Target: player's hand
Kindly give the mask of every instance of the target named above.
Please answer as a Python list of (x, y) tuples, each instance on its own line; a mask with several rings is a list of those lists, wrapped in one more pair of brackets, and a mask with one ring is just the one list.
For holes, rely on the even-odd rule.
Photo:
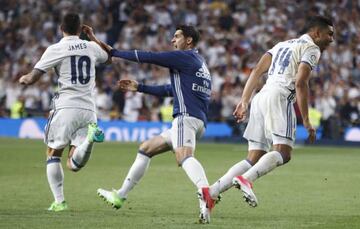
[(92, 27), (89, 26), (85, 24), (82, 25), (82, 30), (91, 40), (95, 37)]
[(315, 142), (316, 138), (316, 129), (309, 123), (311, 122), (305, 122), (303, 123), (305, 128), (307, 129), (308, 133), (308, 140), (311, 144)]
[(236, 107), (233, 113), (234, 118), (236, 119), (237, 123), (241, 122), (245, 120), (247, 116), (248, 104), (241, 101), (240, 101)]
[(119, 88), (123, 91), (132, 91), (136, 92), (138, 88), (138, 82), (134, 80), (126, 79), (121, 79), (123, 80), (119, 80), (118, 83)]
[(23, 85), (27, 85), (28, 83), (28, 79), (27, 75), (24, 75), (20, 77), (18, 81), (19, 83)]

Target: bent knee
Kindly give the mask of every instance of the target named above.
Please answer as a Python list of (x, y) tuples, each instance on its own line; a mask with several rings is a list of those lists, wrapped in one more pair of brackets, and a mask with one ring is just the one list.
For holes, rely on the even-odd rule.
[(68, 169), (73, 172), (77, 172), (80, 171), (81, 167), (78, 167), (72, 163), (71, 162), (71, 158), (68, 159), (66, 164)]
[(151, 158), (153, 155), (153, 154), (150, 144), (146, 143), (148, 142), (145, 142), (141, 143), (141, 144), (139, 148), (138, 153), (142, 154)]
[(176, 160), (178, 166), (181, 167), (185, 160), (186, 161), (188, 158), (193, 157), (193, 153), (191, 152), (175, 152)]
[(280, 152), (281, 155), (283, 160), (283, 164), (284, 164), (288, 163), (291, 159), (291, 153), (286, 153)]
[(150, 144), (146, 141), (142, 143), (141, 143), (139, 147), (139, 151), (143, 152), (145, 154), (149, 154), (151, 150)]

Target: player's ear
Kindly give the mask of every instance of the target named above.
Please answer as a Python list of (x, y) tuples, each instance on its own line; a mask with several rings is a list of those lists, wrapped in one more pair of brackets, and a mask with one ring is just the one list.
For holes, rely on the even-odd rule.
[(191, 37), (187, 37), (186, 39), (186, 43), (187, 45), (191, 45), (193, 40), (193, 38)]
[(321, 35), (321, 29), (318, 27), (315, 28), (315, 33), (316, 37), (320, 37)]

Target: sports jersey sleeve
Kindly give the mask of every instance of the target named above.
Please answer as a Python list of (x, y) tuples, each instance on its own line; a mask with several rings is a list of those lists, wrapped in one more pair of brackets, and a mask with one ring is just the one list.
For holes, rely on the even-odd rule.
[(301, 62), (307, 63), (311, 68), (311, 69), (315, 68), (318, 63), (318, 62), (320, 58), (321, 53), (318, 47), (314, 46), (310, 46), (312, 47), (307, 48), (304, 53), (301, 59)]
[(188, 58), (189, 60), (190, 55), (187, 55), (185, 51), (174, 51), (160, 52), (140, 51), (136, 50), (130, 51), (120, 51), (112, 48), (111, 52), (111, 56), (118, 57), (124, 59), (141, 63), (147, 63), (154, 64), (165, 67), (173, 69), (181, 69), (186, 68), (189, 64)]
[(42, 71), (45, 72), (49, 69), (53, 68), (54, 67), (61, 61), (61, 57), (51, 45), (45, 51), (40, 59), (36, 64), (34, 67), (34, 68)]
[(266, 53), (271, 54), (269, 55), (274, 56), (275, 48), (277, 46), (274, 46), (274, 47), (267, 51)]
[(138, 87), (138, 91), (141, 92), (157, 96), (162, 97), (173, 97), (172, 89), (170, 84), (157, 86), (152, 86), (141, 84), (139, 84)]
[(103, 63), (107, 61), (108, 60), (108, 56), (107, 52), (102, 49), (98, 44), (92, 41), (90, 42), (93, 47), (93, 48), (95, 52), (96, 59), (96, 63)]

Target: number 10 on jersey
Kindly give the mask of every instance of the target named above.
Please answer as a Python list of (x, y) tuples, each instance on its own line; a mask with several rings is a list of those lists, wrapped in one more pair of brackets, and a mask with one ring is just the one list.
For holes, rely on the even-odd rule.
[(90, 68), (91, 62), (89, 57), (87, 56), (71, 56), (71, 83), (73, 84), (77, 84), (78, 81), (81, 84), (87, 84), (90, 80)]

